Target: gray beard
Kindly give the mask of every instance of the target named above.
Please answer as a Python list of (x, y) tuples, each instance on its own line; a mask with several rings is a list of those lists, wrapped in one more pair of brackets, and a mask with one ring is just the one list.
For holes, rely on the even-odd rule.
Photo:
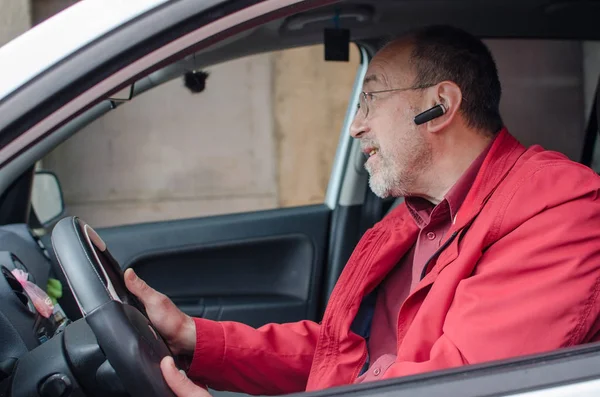
[(383, 160), (382, 165), (377, 172), (373, 173), (373, 169), (371, 171), (366, 163), (365, 168), (369, 174), (369, 187), (375, 195), (383, 199), (391, 196), (398, 197), (406, 195), (401, 186), (400, 177), (393, 171), (395, 170), (394, 166)]

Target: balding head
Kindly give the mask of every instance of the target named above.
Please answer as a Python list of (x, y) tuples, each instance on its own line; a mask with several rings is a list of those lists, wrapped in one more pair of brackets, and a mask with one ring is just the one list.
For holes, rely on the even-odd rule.
[[(408, 38), (401, 38), (389, 43), (380, 50), (373, 58), (369, 66), (369, 72), (366, 76), (364, 82), (365, 86), (372, 82), (381, 83), (390, 87), (408, 87), (412, 84), (416, 75), (411, 65), (411, 59), (413, 48), (413, 42)], [(368, 91), (367, 86), (364, 91)]]

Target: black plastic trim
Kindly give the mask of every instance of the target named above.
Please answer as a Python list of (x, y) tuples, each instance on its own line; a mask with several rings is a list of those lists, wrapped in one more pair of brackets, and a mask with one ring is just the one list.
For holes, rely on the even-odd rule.
[[(29, 214), (31, 210), (30, 199), (33, 183), (34, 167), (32, 165), (15, 180), (3, 193), (0, 197), (0, 225), (14, 224), (19, 223), (28, 223), (29, 218)], [(2, 118), (0, 118), (1, 123)]]
[[(259, 310), (266, 295), (287, 297), (293, 311), (281, 318), (289, 321), (292, 314), (297, 317), (293, 320), (310, 319), (315, 320), (319, 317), (318, 300), (322, 290), (322, 278), (327, 258), (327, 246), (330, 227), (331, 209), (324, 205), (309, 206), (215, 216), (200, 218), (114, 227), (97, 230), (113, 255), (124, 268), (132, 266), (153, 286), (175, 299), (192, 301), (197, 298), (217, 299), (229, 296), (244, 296), (254, 300)], [(266, 302), (272, 314), (278, 311), (270, 299)], [(304, 310), (297, 310), (295, 298), (304, 302)], [(222, 314), (228, 319), (227, 312), (234, 313), (232, 306)], [(235, 320), (242, 319), (238, 310)], [(275, 317), (270, 320), (277, 322), (279, 318)], [(190, 309), (200, 311), (200, 307)]]
[(69, 379), (71, 386), (71, 392), (68, 396), (75, 397), (85, 397), (76, 378), (72, 372), (66, 355), (63, 334), (60, 334), (20, 358), (13, 373), (10, 397), (34, 397), (39, 396), (39, 388), (44, 380), (54, 374), (60, 374)]

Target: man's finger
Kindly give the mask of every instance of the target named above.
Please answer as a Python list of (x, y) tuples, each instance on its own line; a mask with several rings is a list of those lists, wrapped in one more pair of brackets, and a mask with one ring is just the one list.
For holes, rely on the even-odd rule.
[(133, 294), (146, 306), (150, 299), (152, 299), (154, 294), (158, 294), (150, 287), (140, 278), (137, 275), (133, 270), (134, 269), (128, 268), (124, 273), (124, 278), (126, 286), (131, 293)]
[(167, 355), (161, 362), (161, 369), (166, 382), (173, 392), (178, 397), (211, 397), (211, 395), (204, 389), (196, 385), (181, 371), (176, 368), (173, 358)]

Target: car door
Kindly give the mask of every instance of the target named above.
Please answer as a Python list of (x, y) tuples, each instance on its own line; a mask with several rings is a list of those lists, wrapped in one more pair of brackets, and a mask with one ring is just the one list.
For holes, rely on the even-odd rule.
[(100, 229), (99, 233), (124, 268), (131, 267), (154, 288), (166, 294), (185, 312), (193, 316), (217, 320), (234, 320), (257, 326), (270, 322), (285, 322), (316, 318), (321, 289), (322, 275), (327, 263), (327, 245), (332, 210), (324, 204), (304, 207), (145, 224), (140, 224)]

